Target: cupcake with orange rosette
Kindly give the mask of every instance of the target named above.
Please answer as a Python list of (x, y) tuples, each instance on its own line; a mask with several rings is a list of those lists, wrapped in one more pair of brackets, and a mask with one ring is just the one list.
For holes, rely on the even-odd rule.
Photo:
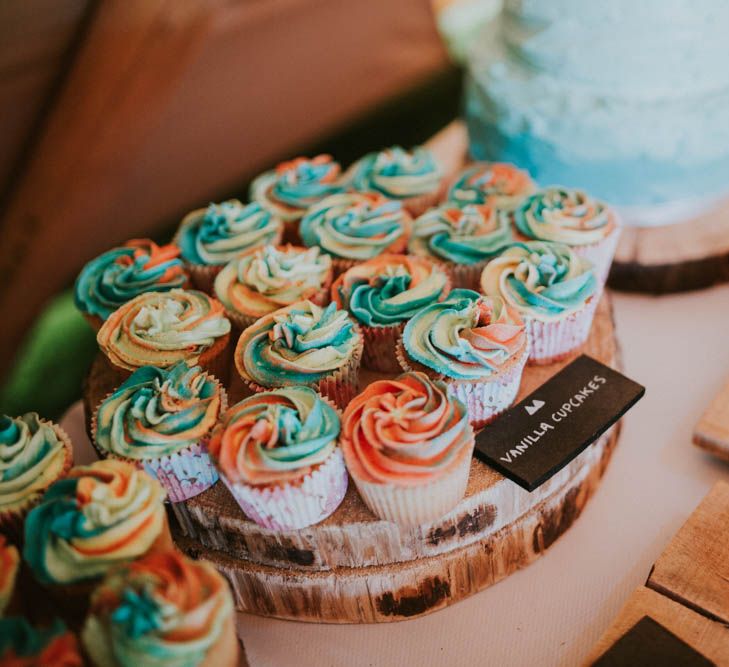
[(0, 534), (0, 617), (10, 615), (17, 612), (21, 601), (17, 585), (20, 571), (20, 556), (18, 550), (14, 545), (7, 543), (5, 535)]
[(149, 366), (167, 368), (183, 360), (190, 365), (199, 365), (217, 377), (226, 380), (229, 371), (228, 343), (231, 326), (221, 303), (202, 292), (193, 290), (173, 290), (165, 294), (145, 293), (125, 304), (111, 314), (97, 334), (97, 342), (112, 368), (122, 381), (140, 367)]
[(528, 173), (509, 163), (476, 162), (469, 165), (461, 171), (448, 188), (447, 199), (460, 205), (475, 204), (486, 204), (495, 209), (508, 210), (520, 203), (523, 198), (535, 190), (535, 185)]
[(427, 259), (401, 255), (383, 255), (351, 268), (339, 277), (332, 286), (332, 301), (340, 308), (348, 310), (360, 324), (364, 337), (364, 348), (363, 363), (366, 368), (382, 372), (399, 373), (400, 369), (395, 353), (395, 347), (406, 322), (423, 307), (442, 300), (450, 290), (450, 281), (443, 267)]
[(210, 443), (210, 450), (218, 465), (224, 482), (246, 515), (258, 524), (272, 530), (299, 529), (320, 522), (335, 511), (343, 499), (347, 489), (348, 477), (338, 442), (340, 431), (340, 417), (335, 408), (309, 387), (295, 386), (257, 394), (242, 401), (230, 408), (217, 428)]
[(173, 502), (181, 502), (197, 495), (213, 485), (218, 479), (217, 472), (207, 453), (207, 442), (214, 426), (227, 406), (226, 392), (218, 381), (199, 367), (189, 367), (186, 362), (181, 361), (166, 370), (150, 366), (139, 368), (121, 386), (102, 401), (94, 418), (91, 429), (95, 447), (102, 457), (123, 460), (147, 472), (165, 487), (168, 499)]
[(329, 299), (328, 291), (332, 278), (331, 257), (316, 248), (306, 248), (287, 245), (278, 247), (268, 246), (251, 251), (231, 261), (218, 275), (215, 282), (214, 293), (224, 306), (228, 317), (239, 332), (254, 323), (257, 319), (278, 309), (303, 300), (309, 300), (318, 305), (326, 305)]
[(26, 618), (18, 617), (0, 618), (0, 666), (7, 667), (83, 667), (85, 663), (80, 652), (76, 638), (58, 618), (49, 627), (34, 627)]
[(135, 297), (146, 292), (165, 292), (172, 289), (187, 287), (188, 277), (179, 256), (179, 248), (174, 244), (159, 246), (149, 239), (135, 239), (106, 252), (86, 264), (77, 278), (74, 289), (74, 299), (76, 306), (97, 332), (112, 312)]
[(455, 507), (465, 494), (474, 442), (474, 435), (465, 406), (450, 394), (443, 383), (432, 380), (422, 373), (408, 372), (393, 379), (373, 382), (351, 402), (344, 413), (342, 421), (342, 446), (347, 466), (361, 496), (372, 512), (379, 518), (405, 526), (420, 525), (434, 521)]
[(467, 408), (470, 423), (477, 429), (491, 421), (512, 404), (519, 390), (523, 370), (528, 358), (529, 350), (525, 325), (518, 312), (498, 297), (485, 297), (471, 290), (455, 289), (445, 301), (425, 307), (409, 321), (404, 330), (397, 351), (401, 367), (404, 371), (421, 370), (431, 378), (443, 381), (450, 395), (457, 397)]
[(155, 553), (111, 571), (93, 593), (89, 611), (81, 635), (84, 647), (95, 667), (122, 667), (153, 664), (162, 666), (235, 667), (238, 663), (238, 644), (235, 631), (233, 602), (227, 583), (211, 564), (201, 561), (193, 561), (174, 551)]
[(353, 192), (329, 196), (309, 209), (301, 221), (299, 230), (304, 246), (319, 247), (332, 257), (334, 272), (336, 277), (357, 263), (388, 253), (403, 253), (406, 249), (412, 226), (412, 218), (399, 201), (388, 199), (377, 193), (362, 193)]

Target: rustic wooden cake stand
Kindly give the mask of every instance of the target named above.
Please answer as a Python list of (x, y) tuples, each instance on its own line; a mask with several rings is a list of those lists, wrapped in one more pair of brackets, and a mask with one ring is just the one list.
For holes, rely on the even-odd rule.
[[(199, 496), (173, 508), (178, 523), (177, 544), (190, 555), (212, 561), (231, 582), (239, 610), (262, 615), (313, 622), (347, 623), (395, 621), (414, 617), (440, 609), (485, 588), (532, 562), (572, 525), (599, 484), (619, 435), (615, 426), (532, 494), (473, 459), (466, 496), (452, 512), (430, 525), (406, 529), (375, 518), (360, 499), (352, 483), (340, 508), (323, 523), (301, 530), (274, 532), (260, 527), (246, 518), (221, 482)], [(589, 341), (568, 360), (547, 366), (526, 367), (518, 401), (535, 389), (582, 351), (611, 366), (618, 366), (618, 353), (609, 298), (605, 296), (598, 307)], [(85, 392), (86, 409), (94, 407), (113, 387), (102, 360), (98, 358), (90, 373)], [(232, 380), (229, 389), (231, 403), (243, 396), (242, 382)], [(363, 385), (376, 376), (364, 373)]]

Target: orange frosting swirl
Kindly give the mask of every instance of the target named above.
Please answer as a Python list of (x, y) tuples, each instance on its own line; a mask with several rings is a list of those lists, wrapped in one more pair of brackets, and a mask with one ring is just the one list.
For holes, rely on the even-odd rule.
[(16, 547), (7, 543), (5, 535), (0, 534), (0, 616), (2, 616), (9, 603), (14, 591), (16, 579), (20, 563), (20, 558), (19, 553)]

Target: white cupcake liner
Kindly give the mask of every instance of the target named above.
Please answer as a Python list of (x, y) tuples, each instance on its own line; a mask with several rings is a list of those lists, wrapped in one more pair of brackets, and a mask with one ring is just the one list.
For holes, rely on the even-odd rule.
[(571, 248), (577, 255), (587, 259), (593, 264), (596, 277), (602, 286), (606, 282), (618, 244), (623, 225), (617, 224), (614, 230), (604, 239), (600, 242), (581, 246), (571, 246)]
[(469, 474), (474, 441), (473, 436), (470, 445), (460, 454), (461, 458), (457, 465), (440, 479), (412, 486), (397, 486), (393, 484), (381, 484), (364, 481), (353, 476), (354, 481), (360, 495), (368, 507), (378, 518), (395, 523), (401, 526), (418, 526), (437, 520), (458, 504), (465, 494)]
[(285, 530), (300, 529), (318, 523), (333, 513), (344, 499), (348, 484), (348, 475), (341, 450), (338, 446), (327, 459), (295, 484), (258, 487), (242, 483), (230, 482), (223, 474), (221, 478), (245, 514), (259, 525), (271, 530)]

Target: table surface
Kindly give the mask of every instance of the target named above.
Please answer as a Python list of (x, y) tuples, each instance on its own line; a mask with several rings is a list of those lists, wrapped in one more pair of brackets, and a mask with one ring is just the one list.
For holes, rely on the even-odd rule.
[[(671, 538), (717, 479), (729, 479), (729, 467), (690, 445), (694, 423), (729, 376), (729, 285), (709, 290), (657, 298), (614, 293), (615, 315), (626, 375), (646, 385), (646, 396), (625, 416), (621, 439), (600, 487), (575, 525), (534, 564), (471, 598), (423, 618), (392, 624), (348, 626), (319, 625), (273, 620), (240, 613), (239, 629), (251, 667), (300, 667), (418, 665), (425, 667), (440, 665), (579, 665), (635, 588), (645, 582), (651, 566)], [(81, 413), (77, 404), (62, 422), (78, 443), (84, 440)]]

